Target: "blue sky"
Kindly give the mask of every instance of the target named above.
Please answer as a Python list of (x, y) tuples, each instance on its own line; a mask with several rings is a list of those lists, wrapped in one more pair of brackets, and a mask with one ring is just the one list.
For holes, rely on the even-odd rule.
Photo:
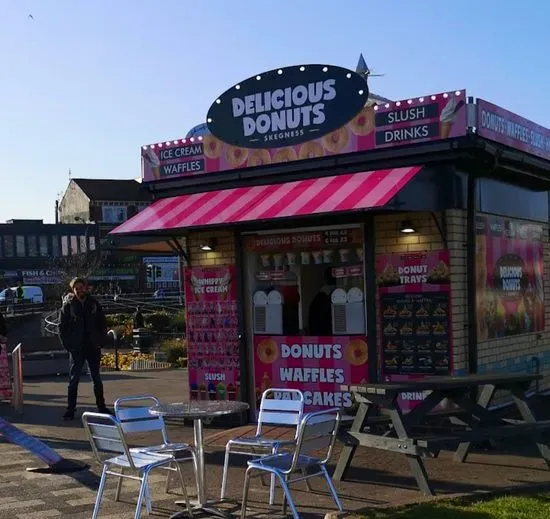
[(371, 90), (394, 100), (467, 87), (468, 94), (485, 98), (546, 126), (550, 126), (550, 106), (548, 60), (550, 40), (547, 36), (550, 4), (533, 0), (518, 2), (490, 0), (432, 1), (307, 0), (293, 1), (212, 0), (206, 2), (179, 0), (0, 0), (0, 56), (3, 73), (0, 77), (0, 223), (11, 218), (39, 218), (53, 222), (55, 197), (67, 187), (69, 168), (73, 177), (134, 178), (140, 174), (140, 145), (184, 136), (189, 128), (202, 121), (214, 98), (241, 79), (275, 67), (303, 63), (325, 63), (354, 68), (362, 51), (370, 67), (386, 76), (371, 80)]

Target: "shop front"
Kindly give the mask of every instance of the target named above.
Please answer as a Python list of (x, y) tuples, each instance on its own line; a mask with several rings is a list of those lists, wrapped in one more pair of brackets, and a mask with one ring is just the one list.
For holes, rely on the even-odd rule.
[[(176, 242), (185, 235), (185, 287), (190, 390), (191, 399), (244, 399), (256, 405), (265, 388), (291, 387), (303, 390), (308, 408), (352, 407), (351, 395), (340, 391), (341, 384), (504, 370), (548, 369), (550, 350), (545, 301), (548, 248), (548, 187), (550, 183), (550, 132), (488, 103), (468, 97), (463, 89), (383, 104), (369, 93), (367, 78), (337, 66), (305, 65), (274, 70), (242, 81), (217, 98), (207, 114), (207, 130), (195, 137), (142, 147), (142, 178), (157, 199), (152, 205), (113, 231), (117, 235), (137, 235)], [(404, 394), (404, 407), (412, 408), (425, 395)]]

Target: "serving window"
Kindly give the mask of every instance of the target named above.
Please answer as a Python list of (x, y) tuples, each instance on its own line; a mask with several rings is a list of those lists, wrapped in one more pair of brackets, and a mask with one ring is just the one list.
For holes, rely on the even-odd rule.
[(252, 311), (252, 326), (254, 335), (314, 336), (363, 335), (366, 331), (364, 293), (363, 230), (358, 227), (348, 227), (248, 235), (244, 241), (248, 277), (249, 299)]

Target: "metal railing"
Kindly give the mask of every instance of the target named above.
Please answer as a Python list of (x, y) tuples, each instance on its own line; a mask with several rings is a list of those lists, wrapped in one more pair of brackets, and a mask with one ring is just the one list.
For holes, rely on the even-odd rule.
[(2, 301), (0, 304), (0, 311), (6, 316), (12, 316), (19, 315), (40, 313), (45, 310), (45, 306), (43, 303), (21, 302), (9, 302)]
[(13, 385), (12, 404), (16, 413), (22, 413), (24, 400), (23, 393), (23, 370), (22, 347), (21, 343), (19, 343), (12, 352)]

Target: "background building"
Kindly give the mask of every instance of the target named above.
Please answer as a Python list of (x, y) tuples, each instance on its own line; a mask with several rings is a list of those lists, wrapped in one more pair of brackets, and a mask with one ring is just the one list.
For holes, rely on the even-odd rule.
[(19, 280), (26, 285), (38, 285), (44, 287), (46, 295), (51, 292), (48, 288), (64, 283), (64, 272), (70, 262), (96, 256), (99, 242), (99, 229), (95, 224), (79, 223), (46, 224), (41, 220), (19, 220), (10, 220), (0, 226), (0, 287), (14, 286)]

